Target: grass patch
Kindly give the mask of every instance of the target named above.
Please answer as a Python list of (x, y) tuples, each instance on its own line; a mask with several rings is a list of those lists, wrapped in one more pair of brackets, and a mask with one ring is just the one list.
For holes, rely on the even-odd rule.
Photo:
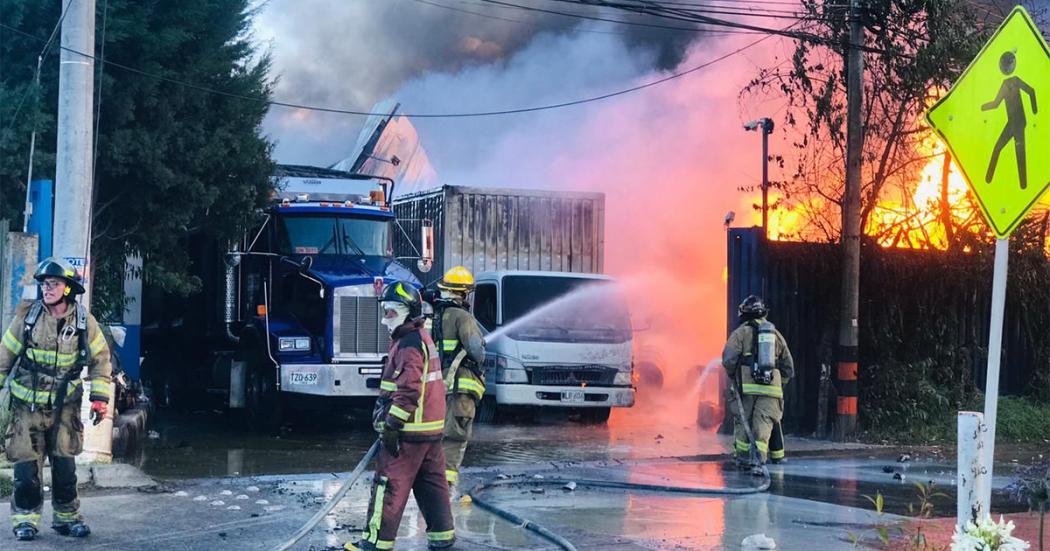
[[(863, 440), (878, 443), (928, 445), (956, 443), (958, 410), (983, 411), (984, 403), (983, 396), (974, 396), (958, 408), (946, 408), (935, 414), (923, 412), (922, 418), (904, 417), (893, 423), (868, 428), (863, 435)], [(999, 398), (996, 428), (996, 438), (998, 442), (1015, 443), (1041, 442), (1050, 437), (1050, 403), (1027, 397), (1004, 396)]]
[(0, 497), (6, 497), (11, 495), (13, 491), (13, 480), (5, 475), (0, 475)]

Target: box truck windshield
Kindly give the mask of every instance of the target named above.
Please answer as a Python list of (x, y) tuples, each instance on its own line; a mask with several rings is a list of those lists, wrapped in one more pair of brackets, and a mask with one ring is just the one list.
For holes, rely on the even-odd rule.
[(592, 343), (623, 343), (632, 339), (630, 319), (622, 296), (614, 283), (590, 278), (523, 276), (504, 276), (502, 290), (504, 326), (516, 324), (507, 334), (513, 340), (530, 341)]
[(278, 218), (277, 229), (278, 249), (281, 254), (310, 255), (343, 255), (376, 256), (390, 255), (390, 222), (382, 219), (341, 217), (318, 215), (288, 215)]

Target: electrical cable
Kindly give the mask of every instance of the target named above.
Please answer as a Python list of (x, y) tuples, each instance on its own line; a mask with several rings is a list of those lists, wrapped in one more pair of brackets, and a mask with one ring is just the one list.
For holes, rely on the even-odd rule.
[[(465, 118), (510, 115), (543, 111), (585, 104), (627, 94), (655, 86), (696, 72), (740, 53), (774, 36), (769, 34), (730, 52), (688, 69), (673, 73), (665, 77), (639, 85), (613, 92), (581, 99), (530, 107), (478, 112), (454, 113), (409, 113), (400, 115), (409, 118)], [(329, 113), (362, 116), (388, 116), (390, 113), (382, 113), (325, 107), (274, 100), (266, 100), (220, 90), (146, 72), (139, 69), (105, 59), (107, 65), (147, 77), (208, 93), (241, 100), (267, 104), (273, 106)], [(30, 38), (40, 38), (10, 26), (0, 23), (0, 28), (5, 28)], [(96, 57), (64, 47), (62, 48), (92, 59)]]
[(381, 441), (377, 439), (362, 458), (358, 464), (331, 498), (287, 541), (275, 547), (273, 551), (286, 551), (296, 544), (312, 530), (342, 499), (361, 475), (368, 464), (377, 455)]

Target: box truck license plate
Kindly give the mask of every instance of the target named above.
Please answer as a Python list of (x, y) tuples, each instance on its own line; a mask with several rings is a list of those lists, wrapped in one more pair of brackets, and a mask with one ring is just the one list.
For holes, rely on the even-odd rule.
[(318, 381), (318, 374), (315, 372), (294, 372), (290, 374), (290, 384), (309, 385), (316, 385)]
[(584, 391), (561, 391), (561, 401), (564, 402), (576, 403), (580, 403), (584, 402)]

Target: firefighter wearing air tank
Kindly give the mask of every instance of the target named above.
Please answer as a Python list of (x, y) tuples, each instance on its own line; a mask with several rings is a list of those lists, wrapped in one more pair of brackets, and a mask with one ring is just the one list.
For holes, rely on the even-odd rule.
[(447, 271), (437, 285), (441, 297), (434, 302), (434, 320), (432, 333), (441, 350), (442, 371), (446, 387), (446, 420), (443, 444), (446, 461), (445, 476), (450, 487), (455, 487), (459, 479), (459, 470), (471, 434), (478, 402), (483, 398), (485, 388), (482, 367), (485, 356), (484, 342), (477, 322), (467, 308), (467, 298), (474, 288), (474, 277), (468, 269), (460, 265)]
[(414, 495), (425, 522), (429, 549), (445, 549), (452, 546), (455, 538), (448, 487), (444, 475), (445, 462), (441, 442), (445, 416), (445, 395), (438, 353), (424, 327), (421, 296), (417, 290), (404, 282), (395, 281), (385, 287), (379, 299), (383, 315), (382, 323), (390, 330), (392, 339), (380, 384), (380, 393), (373, 411), (373, 422), (380, 435), (381, 444), (362, 541), (343, 545), (348, 551), (393, 549), (399, 526), (410, 492)]
[[(763, 300), (751, 294), (739, 306), (740, 326), (731, 333), (723, 351), (722, 359), (724, 367), (740, 395), (744, 415), (755, 438), (760, 462), (778, 462), (784, 459), (783, 436), (779, 426), (783, 415), (784, 394), (783, 389), (794, 373), (793, 361), (785, 339), (766, 318), (768, 310)], [(738, 410), (734, 393), (730, 393), (729, 413), (734, 415), (735, 424), (734, 437), (734, 448), (737, 459), (742, 462), (748, 461), (750, 456), (750, 442), (737, 414)]]
[[(51, 257), (40, 264), (35, 275), (43, 293), (43, 299), (20, 305), (13, 321), (3, 334), (0, 350), (0, 386), (6, 384), (11, 394), (12, 420), (6, 439), (6, 455), (14, 465), (14, 490), (11, 502), (13, 530), (18, 540), (32, 540), (39, 530), (43, 502), (41, 471), (45, 457), (50, 459), (52, 478), (51, 498), (53, 511), (52, 528), (63, 536), (83, 537), (91, 533), (79, 511), (75, 457), (83, 450), (83, 425), (79, 416), (82, 397), (87, 385), (93, 420), (100, 421), (105, 414), (110, 400), (111, 376), (110, 352), (97, 320), (74, 298), (85, 291), (75, 267), (63, 259)], [(86, 365), (88, 372), (87, 383), (81, 382), (80, 373)]]

